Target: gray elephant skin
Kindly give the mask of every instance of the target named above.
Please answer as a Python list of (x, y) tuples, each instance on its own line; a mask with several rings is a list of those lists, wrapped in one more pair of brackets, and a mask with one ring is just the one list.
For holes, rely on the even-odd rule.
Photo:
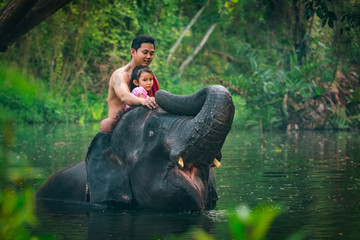
[(125, 208), (135, 208), (177, 211), (198, 211), (214, 208), (218, 197), (216, 191), (214, 172), (213, 167), (215, 158), (221, 161), (221, 149), (232, 124), (235, 108), (230, 94), (227, 89), (219, 85), (207, 86), (192, 95), (175, 95), (160, 89), (155, 97), (159, 106), (151, 111), (145, 107), (137, 107), (123, 114), (112, 134), (98, 133), (91, 142), (85, 161), (56, 173), (49, 178), (37, 192), (36, 196), (37, 200), (52, 200), (92, 204), (109, 204)]

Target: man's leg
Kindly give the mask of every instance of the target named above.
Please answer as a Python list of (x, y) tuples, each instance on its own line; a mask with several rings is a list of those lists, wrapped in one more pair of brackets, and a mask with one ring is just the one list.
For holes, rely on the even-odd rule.
[(118, 119), (110, 118), (105, 118), (107, 119), (103, 119), (100, 124), (100, 131), (106, 133), (111, 133), (115, 127), (118, 121)]

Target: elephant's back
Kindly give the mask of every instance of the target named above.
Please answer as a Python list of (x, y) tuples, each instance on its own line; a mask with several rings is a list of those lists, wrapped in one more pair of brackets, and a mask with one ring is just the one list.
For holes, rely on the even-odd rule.
[(54, 200), (72, 202), (85, 202), (86, 186), (86, 175), (85, 162), (81, 162), (73, 166), (60, 171), (51, 176), (40, 189), (36, 192), (36, 200)]

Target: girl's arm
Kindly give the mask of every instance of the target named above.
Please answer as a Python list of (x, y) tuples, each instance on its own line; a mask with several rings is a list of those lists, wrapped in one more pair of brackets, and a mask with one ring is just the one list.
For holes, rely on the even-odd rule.
[(144, 94), (139, 94), (138, 97), (143, 99), (147, 99), (146, 98)]
[(137, 87), (133, 89), (132, 94), (133, 94), (139, 98), (144, 99), (146, 99), (147, 93), (147, 91), (142, 87)]

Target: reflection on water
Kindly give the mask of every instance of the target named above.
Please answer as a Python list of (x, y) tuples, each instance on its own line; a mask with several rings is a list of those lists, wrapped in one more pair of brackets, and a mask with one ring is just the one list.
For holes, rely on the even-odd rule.
[[(291, 133), (266, 132), (262, 141), (257, 131), (240, 131), (232, 130), (223, 148), (223, 166), (216, 170), (217, 187), (219, 196), (217, 209), (200, 214), (172, 213), (141, 211), (126, 211), (97, 206), (92, 208), (55, 203), (44, 205), (39, 203), (37, 213), (40, 224), (34, 232), (38, 235), (56, 235), (68, 239), (151, 239), (169, 236), (188, 236), (188, 231), (194, 228), (201, 228), (213, 235), (218, 239), (230, 239), (227, 226), (226, 211), (235, 209), (238, 204), (245, 203), (252, 208), (261, 203), (273, 203), (282, 206), (283, 212), (274, 222), (268, 235), (268, 239), (285, 239), (292, 234), (300, 231), (307, 235), (306, 239), (360, 239), (360, 233), (360, 170), (360, 138), (356, 132), (310, 131)], [(87, 126), (68, 125), (48, 126), (17, 127), (17, 145), (14, 150), (20, 158), (27, 158), (33, 166), (44, 168), (44, 179), (62, 168), (83, 160), (92, 137), (96, 134), (98, 125), (94, 128)]]
[(98, 206), (91, 207), (82, 205), (70, 205), (59, 203), (50, 203), (40, 202), (38, 208), (37, 214), (42, 225), (36, 229), (36, 233), (50, 232), (66, 239), (157, 239), (175, 236), (179, 234), (188, 239), (190, 227), (195, 226), (208, 231), (215, 223), (202, 214), (157, 212), (128, 210), (123, 210)]
[(356, 219), (360, 212), (359, 204), (360, 196), (359, 188), (360, 182), (359, 162), (360, 158), (360, 140), (358, 133), (340, 132), (322, 132), (308, 131), (288, 134), (284, 133), (266, 133), (263, 143), (256, 134), (247, 132), (237, 132), (233, 131), (224, 148), (224, 168), (217, 172), (218, 186), (221, 197), (217, 208), (232, 207), (241, 202), (246, 203), (253, 207), (261, 202), (270, 202), (280, 204), (284, 209), (284, 213), (275, 221), (269, 235), (275, 239), (281, 235), (283, 240), (287, 234), (301, 230), (305, 231), (310, 239), (352, 239), (360, 237), (360, 221)]

